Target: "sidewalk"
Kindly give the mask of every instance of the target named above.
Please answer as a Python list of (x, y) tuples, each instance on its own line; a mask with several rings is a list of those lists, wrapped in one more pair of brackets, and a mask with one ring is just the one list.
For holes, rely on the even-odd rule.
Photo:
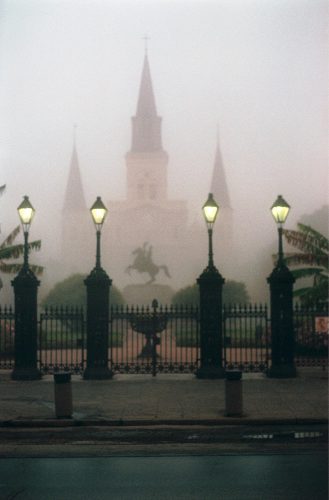
[(0, 427), (24, 426), (103, 425), (191, 425), (196, 424), (207, 425), (267, 423), (325, 423), (328, 418), (328, 385), (327, 372), (317, 368), (298, 369), (298, 377), (294, 379), (268, 379), (264, 374), (243, 374), (243, 396), (244, 414), (242, 418), (225, 417), (225, 380), (198, 380), (192, 375), (159, 375), (155, 377), (140, 375), (118, 375), (108, 381), (85, 381), (79, 376), (72, 376), (73, 410), (73, 420), (56, 419), (54, 409), (54, 387), (53, 376), (45, 376), (39, 381), (11, 381), (9, 371), (0, 371)]

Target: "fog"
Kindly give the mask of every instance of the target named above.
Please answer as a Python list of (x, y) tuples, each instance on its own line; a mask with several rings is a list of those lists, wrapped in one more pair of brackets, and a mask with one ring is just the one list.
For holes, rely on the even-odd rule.
[[(31, 238), (42, 239), (42, 250), (35, 259), (46, 263), (58, 259), (61, 216), (73, 145), (73, 130), (76, 123), (76, 146), (87, 205), (91, 206), (98, 194), (104, 201), (125, 199), (125, 156), (131, 145), (131, 117), (135, 114), (147, 35), (147, 48), (158, 114), (162, 117), (162, 142), (169, 156), (168, 173), (169, 197), (188, 200), (190, 221), (201, 217), (201, 207), (209, 193), (218, 133), (225, 173), (235, 220), (234, 279), (246, 280), (253, 299), (259, 299), (271, 264), (270, 255), (276, 248), (276, 229), (269, 208), (278, 194), (282, 194), (292, 208), (286, 227), (294, 227), (303, 214), (310, 214), (328, 202), (328, 3), (324, 0), (142, 1), (82, 0), (2, 0), (0, 6), (0, 184), (6, 183), (7, 189), (0, 201), (1, 236), (5, 237), (18, 222), (17, 209), (23, 195), (28, 195), (37, 212), (31, 228)], [(202, 271), (201, 267), (186, 273), (179, 284)], [(90, 240), (94, 242), (94, 229), (90, 220)], [(204, 228), (205, 241), (199, 247), (203, 253), (208, 237)], [(221, 255), (215, 255), (216, 264), (221, 270)], [(265, 253), (269, 256), (264, 268), (261, 256)]]

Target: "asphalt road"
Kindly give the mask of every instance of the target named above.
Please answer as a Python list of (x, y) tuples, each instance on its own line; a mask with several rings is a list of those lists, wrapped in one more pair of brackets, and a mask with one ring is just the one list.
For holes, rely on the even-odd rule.
[(37, 500), (112, 499), (146, 500), (151, 499), (196, 499), (200, 500), (243, 499), (263, 500), (280, 499), (327, 499), (327, 425), (197, 426), (138, 427), (78, 426), (63, 422), (64, 426), (52, 427), (17, 427), (10, 425), (0, 428), (0, 500), (29, 499)]
[(200, 500), (242, 499), (265, 500), (277, 499), (300, 500), (306, 499), (327, 500), (327, 462), (325, 452), (299, 455), (294, 454), (193, 456), (147, 456), (92, 458), (46, 458), (41, 459), (21, 458), (0, 459), (0, 500), (82, 500), (86, 499), (137, 500), (173, 500), (177, 499)]

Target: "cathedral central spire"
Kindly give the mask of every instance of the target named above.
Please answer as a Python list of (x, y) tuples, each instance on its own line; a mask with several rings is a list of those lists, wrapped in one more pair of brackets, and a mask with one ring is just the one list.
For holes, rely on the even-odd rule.
[(149, 64), (147, 54), (145, 54), (144, 64), (143, 68), (138, 100), (137, 108), (136, 117), (142, 118), (149, 117), (156, 117), (157, 115), (154, 95), (151, 77)]
[(145, 53), (144, 62), (138, 98), (136, 116), (132, 117), (132, 141), (131, 152), (149, 152), (162, 151), (161, 128), (161, 118), (157, 114), (149, 63), (147, 53)]

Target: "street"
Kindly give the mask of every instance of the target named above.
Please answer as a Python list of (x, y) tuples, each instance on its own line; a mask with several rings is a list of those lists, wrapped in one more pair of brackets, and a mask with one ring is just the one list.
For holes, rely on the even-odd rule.
[(142, 500), (155, 499), (163, 500), (186, 499), (190, 500), (249, 499), (257, 500), (286, 499), (292, 500), (327, 499), (327, 458), (325, 452), (314, 452), (303, 454), (256, 454), (201, 456), (139, 456), (88, 458), (18, 458), (0, 459), (0, 500), (64, 500), (85, 499)]

